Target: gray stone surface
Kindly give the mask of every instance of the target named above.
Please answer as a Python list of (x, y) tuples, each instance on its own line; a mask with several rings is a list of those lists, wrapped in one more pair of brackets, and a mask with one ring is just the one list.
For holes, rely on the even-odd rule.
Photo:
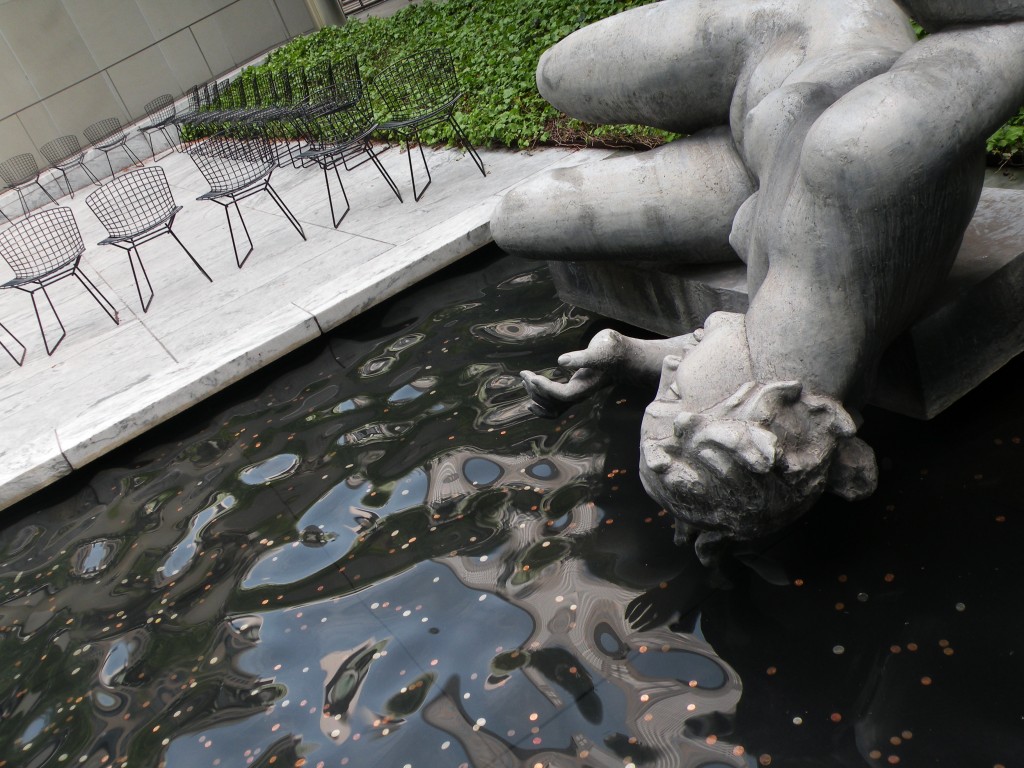
[[(890, 0), (666, 0), (613, 16), (572, 34), (541, 56), (537, 84), (544, 98), (569, 115), (594, 122), (641, 123), (691, 135), (651, 155), (620, 158), (534, 180), (506, 196), (491, 222), (495, 241), (510, 252), (554, 259), (623, 258), (691, 265), (715, 261), (745, 264), (749, 305), (745, 315), (716, 315), (715, 329), (653, 345), (663, 357), (631, 351), (652, 379), (661, 366), (661, 386), (643, 424), (641, 473), (649, 492), (700, 533), (698, 551), (705, 560), (722, 541), (762, 535), (832, 485), (831, 464), (843, 479), (872, 479), (868, 449), (849, 449), (855, 439), (844, 426), (831, 443), (822, 437), (819, 415), (855, 413), (872, 392), (883, 351), (918, 317), (946, 281), (982, 191), (985, 140), (1024, 100), (1024, 0), (910, 0), (911, 10), (936, 31), (917, 42), (906, 11)], [(543, 401), (580, 395), (603, 377), (587, 373), (563, 386), (525, 377)], [(575, 360), (599, 363), (604, 374), (638, 368), (592, 349)], [(674, 438), (678, 449), (658, 471), (648, 461), (652, 448)], [(728, 528), (706, 507), (731, 510), (749, 524)], [(694, 421), (715, 439), (690, 439)], [(824, 451), (804, 452), (820, 438)], [(809, 441), (789, 439), (805, 431)]]
[[(50, 290), (69, 334), (52, 357), (45, 356), (28, 297), (13, 291), (0, 291), (0, 320), (29, 348), (23, 369), (0, 353), (0, 510), (95, 459), (426, 276), (472, 252), (490, 240), (488, 221), (500, 196), (511, 185), (545, 169), (605, 156), (605, 151), (482, 152), (488, 175), (483, 178), (471, 160), (456, 149), (428, 151), (434, 183), (419, 203), (399, 202), (369, 162), (343, 176), (353, 208), (337, 231), (330, 224), (322, 174), (316, 168), (275, 170), (272, 184), (303, 224), (308, 240), (302, 242), (269, 198), (254, 196), (240, 203), (256, 248), (242, 271), (235, 266), (222, 208), (194, 199), (208, 189), (191, 160), (177, 153), (161, 159), (177, 202), (184, 206), (174, 230), (215, 280), (208, 284), (169, 237), (158, 238), (140, 249), (156, 293), (148, 313), (142, 313), (124, 252), (95, 244), (106, 235), (84, 203), (84, 195), (59, 200), (74, 211), (86, 245), (84, 269), (119, 311), (121, 323), (115, 326), (74, 280), (57, 283)], [(381, 157), (404, 193), (410, 189), (405, 155), (392, 148)], [(7, 280), (6, 265), (0, 263), (0, 283)]]
[[(1024, 248), (1024, 191), (1022, 181), (1012, 182), (1013, 188), (986, 187), (947, 280), (912, 325), (897, 338), (883, 356), (870, 404), (916, 418), (931, 419), (970, 391), (1024, 349)], [(561, 297), (569, 303), (666, 336), (701, 326), (705, 317), (716, 311), (745, 312), (748, 302), (745, 268), (742, 264), (686, 267), (643, 264), (628, 266), (613, 262), (553, 262), (549, 264)]]

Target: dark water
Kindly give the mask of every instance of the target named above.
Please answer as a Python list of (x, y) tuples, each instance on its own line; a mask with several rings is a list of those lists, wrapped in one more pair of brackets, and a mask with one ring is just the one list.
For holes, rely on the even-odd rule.
[(1024, 764), (1024, 564), (1022, 365), (1016, 362), (951, 411), (928, 425), (872, 412), (863, 435), (876, 447), (884, 469), (878, 494), (857, 506), (827, 500), (786, 536), (723, 576), (706, 573), (689, 552), (672, 546), (671, 520), (642, 492), (635, 469), (643, 393), (612, 390), (549, 421), (528, 414), (517, 370), (550, 368), (559, 353), (582, 345), (604, 322), (558, 302), (544, 268), (480, 252), (468, 268), (443, 274), (183, 416), (97, 465), (6, 513), (0, 555), (0, 768), (28, 766), (368, 766), (374, 768), (442, 766), (1018, 766)]

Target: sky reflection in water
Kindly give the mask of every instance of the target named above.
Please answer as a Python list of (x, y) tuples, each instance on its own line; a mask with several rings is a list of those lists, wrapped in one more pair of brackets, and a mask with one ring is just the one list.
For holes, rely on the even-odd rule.
[(1011, 765), (1024, 751), (1024, 709), (1003, 681), (1023, 678), (1019, 605), (1021, 524), (1015, 479), (1022, 463), (1023, 410), (946, 420), (940, 429), (874, 414), (884, 480), (878, 496), (863, 505), (824, 503), (807, 521), (726, 575), (710, 575), (672, 542), (671, 521), (643, 492), (636, 475), (636, 443), (645, 395), (616, 389), (549, 421), (529, 415), (517, 371), (549, 367), (561, 352), (581, 346), (604, 322), (559, 303), (543, 267), (481, 253), (476, 270), (446, 273), (234, 388), (91, 469), (14, 510), (0, 540), (0, 768), (28, 766), (628, 766)]

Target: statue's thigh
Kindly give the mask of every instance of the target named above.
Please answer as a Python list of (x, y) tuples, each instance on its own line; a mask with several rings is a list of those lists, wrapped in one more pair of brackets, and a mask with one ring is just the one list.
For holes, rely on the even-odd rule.
[(733, 217), (743, 201), (753, 193), (753, 182), (737, 154), (727, 130), (721, 129), (680, 140), (651, 151), (596, 161), (580, 166), (556, 170), (511, 190), (492, 219), (492, 232), (497, 243), (507, 251), (543, 258), (580, 260), (626, 258), (691, 263), (708, 263), (737, 259), (728, 241)]

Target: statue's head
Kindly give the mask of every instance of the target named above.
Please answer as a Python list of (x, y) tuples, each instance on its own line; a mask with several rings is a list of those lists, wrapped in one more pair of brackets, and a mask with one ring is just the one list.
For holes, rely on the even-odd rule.
[(849, 499), (860, 499), (872, 493), (877, 483), (877, 468), (872, 450), (855, 435), (856, 424), (839, 402), (831, 398), (804, 393), (800, 382), (747, 383), (727, 399), (700, 413), (686, 412), (674, 387), (679, 358), (665, 358), (659, 397), (647, 408), (642, 425), (641, 475), (646, 491), (680, 519), (686, 527), (718, 532), (734, 540), (752, 540), (778, 530), (804, 513), (827, 490)]

